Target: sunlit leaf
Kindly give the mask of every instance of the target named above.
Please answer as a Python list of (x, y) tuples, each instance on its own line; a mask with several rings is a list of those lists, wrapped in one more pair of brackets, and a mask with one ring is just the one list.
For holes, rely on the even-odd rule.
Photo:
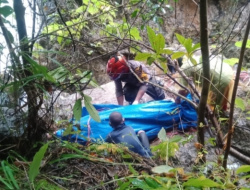
[(167, 73), (168, 69), (166, 62), (160, 62), (160, 65), (163, 69), (164, 73)]
[(148, 58), (149, 57), (153, 55), (150, 53), (138, 53), (135, 58), (135, 60), (142, 61), (146, 61)]
[(173, 54), (173, 51), (168, 49), (164, 49), (159, 53), (161, 53), (169, 55)]
[(183, 186), (201, 187), (220, 187), (221, 185), (211, 180), (206, 178), (203, 175), (202, 177), (195, 179), (189, 179), (187, 182), (183, 183)]
[(153, 29), (148, 26), (147, 27), (147, 32), (149, 41), (153, 49), (155, 49), (155, 44), (154, 44), (156, 36), (155, 31), (154, 33)]
[(154, 49), (158, 55), (164, 48), (165, 46), (165, 40), (163, 35), (162, 34), (158, 34), (155, 38), (155, 40), (154, 44), (155, 42)]
[(134, 37), (134, 39), (139, 41), (143, 39), (141, 38), (139, 30), (135, 27), (133, 27), (130, 31), (130, 35)]
[(197, 65), (197, 61), (192, 57), (190, 57), (190, 60), (193, 65)]
[(244, 102), (242, 98), (237, 97), (235, 101), (235, 105), (236, 107), (241, 109), (243, 112), (245, 109), (245, 107)]
[(174, 60), (175, 59), (177, 59), (185, 55), (185, 52), (177, 52), (173, 54), (172, 54), (171, 58)]
[(195, 51), (196, 49), (200, 48), (200, 43), (195, 44), (192, 48), (192, 51)]
[(44, 155), (48, 147), (48, 143), (44, 145), (43, 145), (35, 155), (29, 169), (29, 173), (28, 171), (30, 181), (33, 182), (35, 178), (39, 173), (39, 169), (41, 165), (41, 162), (44, 157)]
[(184, 46), (189, 54), (190, 53), (192, 52), (192, 39), (189, 38), (185, 40)]
[(167, 165), (159, 165), (161, 166), (156, 166), (152, 168), (152, 172), (159, 174), (166, 173), (168, 173), (170, 170), (175, 169)]
[(226, 59), (222, 61), (230, 65), (231, 66), (233, 66), (240, 61), (239, 60), (238, 58), (229, 58), (231, 59)]
[(236, 171), (236, 175), (237, 174), (245, 172), (250, 172), (250, 165), (244, 165), (240, 166)]
[[(240, 47), (241, 49), (242, 45), (242, 41), (237, 41), (235, 44), (236, 47)], [(250, 39), (248, 39), (246, 44), (246, 48), (250, 48)]]
[(177, 33), (175, 33), (176, 37), (180, 44), (182, 44), (184, 47), (184, 44), (186, 40), (186, 38), (181, 35)]

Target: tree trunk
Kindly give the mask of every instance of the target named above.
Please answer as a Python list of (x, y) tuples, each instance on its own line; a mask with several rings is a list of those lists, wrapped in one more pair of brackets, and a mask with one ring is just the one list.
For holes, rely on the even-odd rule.
[[(202, 146), (203, 148), (201, 149), (202, 151), (204, 147), (205, 143), (204, 137), (205, 119), (205, 113), (210, 83), (210, 73), (209, 54), (208, 41), (207, 20), (207, 0), (202, 0), (200, 3), (200, 28), (201, 36), (200, 34), (201, 41), (202, 63), (203, 69), (203, 73), (202, 88), (200, 101), (198, 109), (198, 121), (197, 125), (198, 133), (198, 141)], [(203, 157), (201, 161), (204, 162), (205, 160), (205, 153), (203, 153)]]
[[(43, 102), (43, 98), (42, 94), (38, 89), (33, 82), (29, 82), (23, 86), (25, 93), (26, 91), (27, 97), (28, 106), (27, 127), (27, 137), (29, 141), (29, 142), (33, 142), (41, 140), (42, 136), (45, 131), (43, 129), (43, 123), (41, 119), (42, 118), (39, 118), (38, 112)], [(25, 9), (22, 3), (22, 1), (18, 0), (14, 0), (14, 10), (16, 18), (17, 25), (17, 29), (19, 37), (20, 48), (22, 55), (21, 57), (22, 61), (22, 65), (23, 71), (21, 77), (23, 78), (31, 76), (33, 74), (27, 69), (31, 66), (30, 65), (29, 61), (25, 58), (32, 55), (31, 49), (32, 49), (29, 45), (27, 34), (25, 19)]]

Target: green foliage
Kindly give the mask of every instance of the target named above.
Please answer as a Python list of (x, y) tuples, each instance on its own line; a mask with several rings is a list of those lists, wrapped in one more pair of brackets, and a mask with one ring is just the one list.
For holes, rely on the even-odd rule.
[(174, 168), (167, 165), (159, 165), (161, 166), (156, 166), (153, 168), (152, 169), (153, 172), (158, 174), (167, 173), (174, 169)]
[(33, 182), (36, 177), (39, 173), (39, 169), (41, 165), (42, 161), (42, 160), (44, 157), (44, 155), (47, 149), (49, 144), (47, 143), (43, 145), (40, 149), (35, 155), (29, 169), (29, 173), (28, 171), (30, 181)]
[(161, 143), (157, 145), (153, 146), (152, 147), (151, 149), (154, 154), (155, 152), (156, 157), (158, 157), (163, 160), (165, 158), (167, 163), (169, 157), (173, 157), (175, 154), (175, 153), (179, 148), (178, 143), (176, 143), (182, 139), (183, 138), (179, 138), (179, 136), (174, 137), (170, 139), (167, 137), (166, 132), (164, 128), (162, 128), (158, 134), (158, 137), (161, 141)]
[(78, 122), (80, 120), (82, 113), (82, 106), (81, 99), (80, 99), (76, 100), (76, 101), (74, 105), (73, 110), (74, 117)]
[(12, 7), (8, 6), (2, 6), (4, 7), (0, 7), (0, 14), (4, 16), (5, 18), (12, 14), (13, 12), (13, 11)]
[[(237, 41), (235, 44), (235, 46), (241, 48), (242, 46), (242, 41)], [(250, 39), (247, 40), (246, 48), (250, 48)]]
[(231, 59), (226, 59), (222, 61), (230, 65), (231, 66), (233, 66), (240, 61), (239, 60), (238, 58), (229, 58)]
[(3, 171), (5, 178), (3, 178), (0, 174), (0, 182), (2, 182), (8, 190), (9, 189), (20, 189), (14, 176), (14, 172), (11, 168), (9, 164), (5, 161), (1, 161), (1, 170)]
[(101, 121), (98, 113), (94, 106), (91, 104), (91, 99), (92, 101), (91, 97), (90, 97), (86, 95), (84, 95), (84, 103), (87, 110), (90, 115), (95, 121), (99, 122)]
[(150, 65), (155, 61), (159, 62), (162, 67), (164, 70), (164, 72), (167, 72), (166, 58), (162, 57), (162, 54), (169, 54), (173, 53), (171, 50), (165, 49), (165, 40), (162, 34), (155, 34), (154, 30), (148, 26), (147, 29), (148, 38), (152, 48), (154, 51), (154, 53), (142, 53), (138, 52), (135, 58), (136, 60), (141, 61), (145, 61)]
[[(67, 45), (71, 43), (70, 34), (70, 32), (74, 39), (79, 40), (81, 36), (83, 28), (84, 29), (89, 29), (88, 24), (89, 24), (88, 20), (102, 24), (102, 23), (111, 22), (113, 21), (113, 16), (115, 16), (115, 11), (111, 10), (111, 6), (108, 2), (104, 1), (90, 0), (83, 0), (83, 5), (77, 8), (70, 11), (70, 15), (71, 17), (66, 22), (67, 27), (59, 22), (59, 20), (57, 24), (56, 22), (52, 23), (46, 28), (43, 31), (44, 34), (53, 34), (49, 36), (51, 40), (52, 40), (56, 39), (59, 44), (62, 45)], [(90, 17), (94, 17), (91, 20)], [(135, 31), (132, 32), (135, 33)]]
[(172, 59), (176, 59), (181, 57), (185, 55), (194, 65), (198, 65), (197, 64), (196, 60), (192, 57), (194, 52), (200, 48), (200, 43), (194, 44), (193, 43), (192, 39), (183, 37), (182, 35), (176, 33), (176, 35), (175, 33), (177, 39), (182, 46), (183, 44), (183, 46), (186, 50), (186, 52), (177, 52), (172, 55)]
[(221, 187), (221, 185), (217, 183), (212, 180), (208, 179), (204, 176), (202, 176), (196, 179), (193, 178), (188, 180), (187, 182), (183, 183), (184, 188), (185, 186), (198, 187), (204, 187), (202, 188), (209, 187)]
[(235, 100), (235, 105), (236, 107), (241, 109), (241, 111), (245, 111), (245, 107), (244, 102), (242, 98), (237, 97)]

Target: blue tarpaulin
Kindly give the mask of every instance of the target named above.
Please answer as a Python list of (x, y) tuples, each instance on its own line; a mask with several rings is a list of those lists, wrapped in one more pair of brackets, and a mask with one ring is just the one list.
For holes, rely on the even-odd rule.
[[(137, 132), (140, 130), (144, 130), (149, 138), (149, 140), (155, 139), (159, 131), (163, 126), (166, 130), (170, 130), (174, 127), (178, 128), (178, 130), (185, 130), (191, 127), (196, 127), (197, 120), (197, 116), (196, 111), (187, 101), (182, 100), (181, 104), (176, 104), (175, 102), (167, 100), (162, 100), (160, 101), (154, 101), (142, 104), (134, 105), (122, 106), (110, 104), (96, 104), (92, 105), (98, 110), (101, 121), (100, 123), (93, 120), (89, 115), (85, 107), (83, 107), (82, 112), (82, 116), (80, 120), (80, 133), (77, 135), (73, 135), (66, 137), (62, 137), (63, 129), (57, 131), (55, 135), (65, 140), (76, 141), (83, 144), (85, 144), (87, 136), (94, 141), (100, 139), (105, 140), (107, 134), (113, 130), (109, 125), (109, 114), (115, 111), (120, 112), (123, 116), (125, 120), (125, 124), (132, 127)], [(190, 94), (187, 98), (191, 99)], [(74, 130), (78, 130), (75, 127)]]

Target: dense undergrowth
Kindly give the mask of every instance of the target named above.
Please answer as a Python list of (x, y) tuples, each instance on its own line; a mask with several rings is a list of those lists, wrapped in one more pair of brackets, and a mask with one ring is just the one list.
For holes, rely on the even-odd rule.
[(207, 189), (238, 189), (245, 190), (250, 188), (250, 165), (242, 165), (236, 170), (224, 170), (218, 161), (207, 163), (203, 165), (193, 165), (191, 172), (186, 172), (184, 168), (179, 167), (175, 167), (172, 161), (178, 148), (181, 143), (187, 143), (187, 139), (179, 136), (176, 137), (163, 139), (162, 130), (158, 136), (162, 142), (152, 147), (154, 156), (151, 158), (144, 158), (130, 151), (125, 146), (105, 143), (104, 142), (90, 143), (84, 146), (79, 144), (66, 141), (62, 141), (57, 139), (49, 141), (41, 147), (32, 160), (30, 161), (13, 151), (9, 151), (9, 155), (6, 159), (1, 161), (0, 178), (0, 189), (25, 189), (30, 190), (34, 189), (45, 190), (70, 189), (145, 189), (188, 189), (192, 190)]

